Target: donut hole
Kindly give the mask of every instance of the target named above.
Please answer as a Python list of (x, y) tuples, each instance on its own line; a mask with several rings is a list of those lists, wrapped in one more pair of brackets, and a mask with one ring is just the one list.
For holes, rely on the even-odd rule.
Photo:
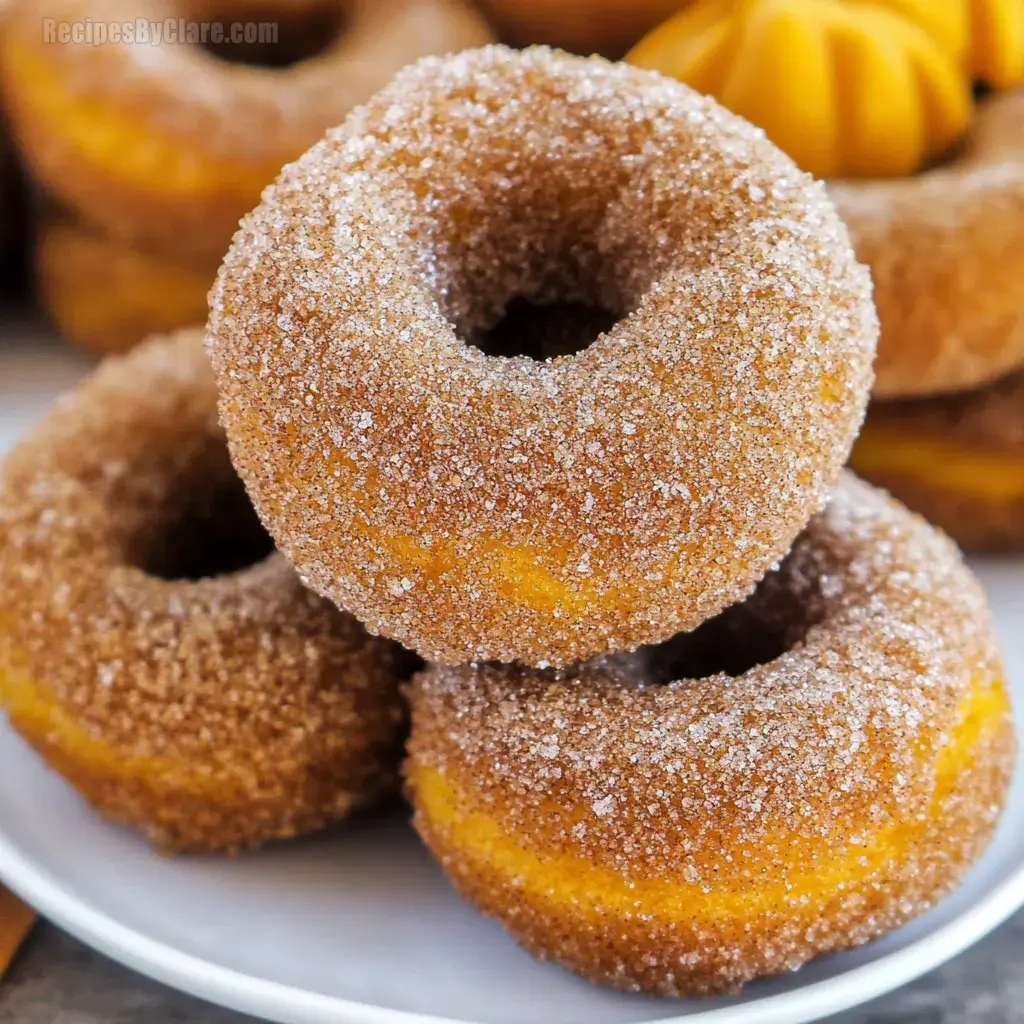
[(162, 516), (156, 518), (156, 527), (141, 543), (137, 565), (148, 575), (168, 581), (199, 580), (236, 573), (262, 562), (274, 552), (274, 543), (262, 525), (241, 482), (231, 473), (223, 473), (204, 480), (196, 487), (183, 482), (178, 497)]
[(788, 572), (787, 564), (766, 578), (751, 597), (707, 621), (692, 632), (679, 634), (660, 644), (648, 646), (621, 657), (629, 660), (627, 669), (649, 685), (662, 685), (683, 680), (699, 680), (721, 675), (738, 678), (760, 666), (769, 664), (804, 643), (809, 633), (825, 616), (825, 601), (816, 576)]
[(744, 621), (738, 614), (728, 612), (703, 624), (691, 634), (681, 634), (644, 652), (650, 667), (644, 677), (650, 683), (663, 684), (686, 679), (698, 680), (720, 675), (736, 678), (759, 666), (776, 660), (792, 647), (795, 640), (787, 631), (755, 618)]
[(344, 4), (311, 4), (303, 10), (266, 9), (254, 6), (252, 13), (236, 12), (231, 15), (217, 15), (202, 20), (211, 26), (206, 36), (199, 44), (200, 48), (217, 59), (226, 63), (269, 69), (286, 69), (319, 56), (331, 47), (348, 29), (350, 17)]
[[(640, 308), (665, 269), (665, 248), (624, 211), (622, 173), (607, 166), (589, 150), (567, 155), (538, 147), (522, 153), (514, 137), (501, 138), (492, 152), (466, 162), (439, 172), (434, 161), (413, 180), (411, 189), (429, 205), (415, 226), (416, 263), (433, 299), (459, 341), (493, 357), (527, 357), (539, 361), (580, 353)], [(700, 251), (701, 240), (682, 232), (672, 240), (680, 249)], [(696, 224), (705, 213), (698, 202), (689, 203)], [(470, 189), (458, 183), (482, 177), (480, 186)]]
[(470, 332), (467, 342), (490, 356), (512, 357), (523, 356), (539, 362), (577, 353), (587, 349), (601, 334), (610, 330), (620, 318), (618, 314), (601, 306), (578, 301), (540, 303), (518, 295), (508, 302), (502, 315), (491, 327)]

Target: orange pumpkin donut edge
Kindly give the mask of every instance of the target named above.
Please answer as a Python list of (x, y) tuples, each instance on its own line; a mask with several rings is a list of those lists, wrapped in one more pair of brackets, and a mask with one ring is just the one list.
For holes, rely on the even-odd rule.
[(858, 473), (882, 487), (953, 537), (966, 551), (991, 552), (1024, 550), (1024, 373), (1018, 373), (976, 391), (936, 398), (873, 403), (851, 456), (851, 465)]
[(33, 256), (35, 283), (41, 304), (63, 337), (97, 355), (124, 352), (150, 336), (204, 323), (208, 312), (207, 295), (216, 274), (216, 263), (205, 268), (178, 261), (103, 234), (97, 229), (52, 211), (42, 211), (36, 222)]

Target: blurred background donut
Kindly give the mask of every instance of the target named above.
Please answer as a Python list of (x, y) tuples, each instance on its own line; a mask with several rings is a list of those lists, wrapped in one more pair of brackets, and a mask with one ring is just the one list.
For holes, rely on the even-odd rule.
[(480, 0), (480, 7), (491, 20), (504, 41), (519, 46), (542, 43), (560, 47), (581, 54), (599, 53), (617, 59), (646, 32), (662, 20), (686, 6), (689, 0)]
[[(41, 29), (38, 4), (16, 1), (4, 25), (0, 63), (8, 120), (22, 156), (39, 187), (110, 233), (175, 254), (216, 259), (223, 254), (238, 222), (285, 163), (293, 159), (380, 87), (404, 64), (428, 54), (456, 50), (488, 41), (492, 37), (483, 19), (461, 0), (327, 0), (275, 7), (266, 38), (250, 44), (204, 44), (170, 39), (158, 46), (122, 37), (99, 45), (49, 45)], [(130, 23), (195, 15), (187, 0), (51, 0), (45, 13), (58, 22)], [(254, 8), (238, 1), (216, 5), (220, 18), (241, 17)], [(258, 3), (257, 14), (270, 8)]]
[(103, 233), (91, 224), (51, 208), (39, 211), (35, 224), (32, 265), (39, 300), (63, 337), (98, 355), (125, 351), (147, 336), (205, 322), (207, 314), (207, 295), (216, 272), (216, 261), (209, 261), (204, 268), (160, 253)]
[(862, 475), (884, 487), (946, 531), (969, 551), (1012, 551), (1024, 548), (1024, 373), (1017, 373), (979, 390), (933, 398), (875, 403), (870, 409), (864, 428), (854, 447), (850, 464)]

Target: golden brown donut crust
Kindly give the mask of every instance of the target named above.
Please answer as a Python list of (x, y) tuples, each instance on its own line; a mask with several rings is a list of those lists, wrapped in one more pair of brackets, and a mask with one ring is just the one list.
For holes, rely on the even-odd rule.
[[(0, 70), (5, 86), (5, 107), (18, 148), (35, 177), (60, 201), (113, 234), (166, 252), (208, 259), (222, 257), (241, 217), (258, 202), (260, 191), (290, 159), (294, 159), (409, 62), (426, 54), (447, 52), (488, 42), (492, 36), (482, 18), (463, 0), (326, 0), (343, 13), (345, 28), (316, 56), (281, 69), (226, 62), (195, 45), (50, 45), (43, 40), (43, 14), (59, 22), (128, 22), (211, 16), (200, 3), (193, 8), (188, 0), (48, 0), (44, 11), (33, 1), (14, 6), (0, 44)], [(231, 0), (217, 5), (216, 18), (270, 18), (269, 3), (255, 13), (248, 3)], [(279, 9), (286, 14), (298, 5), (286, 0)]]
[(207, 296), (219, 264), (193, 265), (135, 246), (51, 210), (43, 210), (36, 222), (33, 259), (36, 291), (43, 308), (63, 337), (98, 355), (123, 352), (152, 335), (203, 324), (207, 315)]
[(955, 885), (989, 840), (1003, 804), (1016, 750), (1012, 719), (986, 599), (949, 540), (880, 492), (847, 475), (828, 509), (815, 518), (778, 571), (768, 576), (748, 602), (666, 647), (598, 660), (562, 673), (487, 665), (430, 668), (415, 679), (411, 693), (413, 726), (406, 772), (417, 829), (464, 897), (503, 924), (530, 951), (604, 984), (672, 996), (712, 993), (878, 937), (928, 909)]
[(875, 403), (870, 407), (864, 429), (851, 456), (851, 466), (951, 535), (966, 550), (978, 552), (1024, 551), (1024, 374), (1019, 373), (975, 391), (938, 398)]
[(946, 164), (906, 180), (834, 183), (829, 190), (849, 228), (858, 257), (871, 268), (882, 331), (876, 367), (875, 397), (882, 398), (925, 396), (971, 388), (994, 380), (1024, 365), (1024, 146), (1024, 88), (985, 99), (979, 107), (975, 127), (963, 150)]
[[(472, 658), (557, 664), (662, 638), (697, 624), (748, 592), (826, 499), (859, 425), (868, 391), (877, 326), (866, 277), (823, 190), (751, 126), (681, 84), (635, 68), (533, 48), (489, 47), (414, 65), (282, 174), (236, 237), (212, 294), (208, 337), (234, 460), (266, 525), (306, 581), (377, 631), (448, 664)], [(576, 301), (630, 312), (581, 353), (548, 361), (490, 356), (466, 341), (496, 324), (511, 299)]]
[(140, 829), (165, 850), (230, 850), (319, 828), (390, 794), (395, 785), (405, 719), (399, 688), (410, 663), (398, 646), (368, 636), (354, 620), (305, 590), (279, 555), (218, 577), (168, 580), (148, 569), (182, 558), (174, 544), (203, 538), (200, 527), (174, 528), (219, 515), (225, 518), (218, 544), (247, 528), (243, 493), (230, 467), (199, 331), (151, 341), (125, 358), (109, 360), (49, 414), (6, 460), (0, 479), (0, 695), (16, 729), (102, 814)]

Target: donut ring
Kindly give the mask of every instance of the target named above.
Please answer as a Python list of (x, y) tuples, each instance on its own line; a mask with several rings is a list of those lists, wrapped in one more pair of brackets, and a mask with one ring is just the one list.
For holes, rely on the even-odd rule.
[[(485, 24), (460, 0), (329, 0), (329, 6), (348, 15), (348, 27), (317, 56), (285, 68), (253, 67), (221, 60), (196, 45), (49, 45), (44, 38), (38, 6), (25, 3), (11, 13), (0, 51), (7, 114), (21, 151), (35, 177), (61, 201), (109, 231), (163, 250), (220, 259), (238, 223), (277, 172), (388, 80), (404, 64), (423, 55), (477, 45), (491, 38)], [(128, 23), (193, 16), (185, 0), (51, 0), (45, 12), (57, 22)], [(219, 17), (253, 10), (241, 0), (217, 4)], [(288, 13), (286, 0), (277, 9)]]
[(169, 259), (103, 234), (88, 225), (45, 211), (37, 222), (34, 249), (34, 269), (37, 292), (42, 305), (63, 336), (97, 355), (125, 351), (149, 336), (204, 323), (207, 315), (207, 293), (216, 274), (216, 265), (204, 269)]
[(986, 845), (1003, 805), (1016, 749), (1012, 720), (985, 597), (948, 540), (880, 492), (848, 476), (784, 562), (742, 606), (662, 648), (597, 660), (565, 673), (489, 665), (429, 668), (412, 685), (412, 731), (406, 773), (418, 830), (462, 895), (508, 928), (528, 950), (599, 982), (671, 997), (730, 990), (755, 977), (794, 969), (816, 955), (864, 943), (919, 915), (955, 886)]
[(850, 230), (858, 257), (872, 269), (881, 330), (874, 395), (881, 398), (924, 396), (976, 387), (1024, 366), (1024, 305), (1019, 284), (1024, 278), (1024, 88), (986, 99), (979, 108), (975, 128), (960, 154), (947, 164), (909, 179), (834, 183), (829, 190)]
[(951, 535), (963, 548), (973, 551), (1024, 551), (1024, 373), (1019, 373), (973, 393), (920, 400), (872, 404), (862, 433), (854, 447), (850, 463), (857, 472), (881, 486)]
[[(0, 698), (18, 732), (99, 811), (143, 831), (163, 850), (231, 850), (316, 829), (394, 791), (405, 720), (399, 688), (410, 667), (407, 654), (391, 643), (368, 637), (354, 620), (306, 591), (279, 555), (239, 569), (241, 556), (262, 551), (263, 536), (230, 465), (217, 421), (215, 392), (197, 331), (152, 341), (123, 359), (111, 359), (48, 416), (6, 460), (0, 482)], [(205, 576), (211, 551), (220, 552), (223, 573), (209, 578), (163, 578)]]
[[(824, 503), (862, 419), (877, 329), (868, 282), (823, 191), (755, 129), (686, 87), (649, 72), (546, 50), (491, 47), (414, 65), (284, 173), (237, 235), (212, 292), (208, 341), (222, 394), (221, 408), (235, 461), (265, 525), (308, 583), (377, 631), (441, 662), (486, 659), (557, 664), (658, 640), (696, 625), (742, 596), (783, 555), (810, 515)], [(578, 301), (629, 312), (583, 352), (549, 361), (489, 356), (464, 340), (487, 331), (518, 296), (535, 302)]]

